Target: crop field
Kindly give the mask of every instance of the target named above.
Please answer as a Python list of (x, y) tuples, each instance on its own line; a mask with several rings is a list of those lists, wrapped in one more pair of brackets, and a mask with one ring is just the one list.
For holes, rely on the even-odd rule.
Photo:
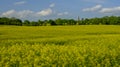
[(0, 26), (0, 67), (120, 67), (120, 26), (118, 25), (82, 25), (78, 26)]

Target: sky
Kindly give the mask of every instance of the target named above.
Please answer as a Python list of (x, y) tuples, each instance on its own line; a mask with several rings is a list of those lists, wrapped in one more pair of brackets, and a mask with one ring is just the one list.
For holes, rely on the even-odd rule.
[(77, 19), (78, 15), (81, 18), (90, 18), (97, 17), (110, 16), (114, 15), (115, 16), (120, 16), (120, 0), (0, 0), (0, 17), (10, 17), (8, 18), (14, 17), (24, 20), (35, 20), (42, 19), (40, 20), (55, 19), (59, 18), (68, 19)]

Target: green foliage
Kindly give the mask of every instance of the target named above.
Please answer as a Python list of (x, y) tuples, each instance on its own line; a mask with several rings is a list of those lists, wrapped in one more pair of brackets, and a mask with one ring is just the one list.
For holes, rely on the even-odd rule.
[(94, 25), (88, 25), (84, 26), (82, 25), (80, 26), (39, 26), (34, 27), (22, 26), (23, 27), (17, 26), (0, 26), (0, 67), (119, 67), (120, 65), (120, 37), (120, 30), (119, 32), (120, 26), (116, 26), (108, 25), (110, 26), (102, 25), (98, 25), (100, 26)]
[(38, 22), (39, 26), (43, 26), (44, 22), (40, 20), (38, 20)]
[(30, 21), (29, 20), (25, 20), (23, 24), (23, 25), (28, 26), (30, 26)]
[(8, 18), (4, 17), (0, 18), (0, 25), (16, 25), (23, 26), (21, 25), (28, 26), (48, 26), (52, 25), (50, 26), (57, 25), (120, 25), (120, 17), (118, 16), (119, 17), (115, 16), (104, 16), (106, 17), (96, 18), (98, 17), (92, 18), (82, 18), (81, 21), (79, 17), (78, 16), (78, 20), (70, 19), (63, 19), (59, 18), (54, 20), (50, 19), (51, 20), (43, 20), (45, 21), (40, 20), (36, 21), (32, 21), (26, 20), (23, 22), (19, 19), (13, 18)]
[(54, 22), (56, 21), (53, 21), (51, 18), (47, 23), (49, 23), (51, 25), (58, 25)]
[(13, 25), (22, 26), (22, 21), (19, 19), (17, 19), (13, 17), (14, 18), (10, 18), (2, 17), (4, 18), (0, 18), (0, 25)]
[(39, 24), (37, 22), (33, 21), (29, 24), (32, 26), (38, 26)]

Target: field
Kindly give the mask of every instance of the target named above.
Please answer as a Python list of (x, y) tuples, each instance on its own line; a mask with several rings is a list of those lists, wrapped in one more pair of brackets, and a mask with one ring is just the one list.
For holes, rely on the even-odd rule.
[(80, 26), (0, 26), (0, 67), (120, 67), (120, 26), (118, 25), (93, 25), (82, 25)]

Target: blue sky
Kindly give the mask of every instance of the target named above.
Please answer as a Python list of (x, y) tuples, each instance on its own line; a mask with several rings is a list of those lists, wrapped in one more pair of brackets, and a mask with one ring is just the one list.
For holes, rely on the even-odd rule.
[(80, 16), (80, 18), (87, 18), (98, 17), (109, 16), (113, 15), (120, 16), (120, 0), (1, 0), (0, 3), (0, 17), (14, 17), (24, 20), (26, 19), (31, 20), (36, 20), (41, 19), (43, 20), (48, 19), (65, 18), (72, 19), (70, 18), (77, 19), (78, 16)]

